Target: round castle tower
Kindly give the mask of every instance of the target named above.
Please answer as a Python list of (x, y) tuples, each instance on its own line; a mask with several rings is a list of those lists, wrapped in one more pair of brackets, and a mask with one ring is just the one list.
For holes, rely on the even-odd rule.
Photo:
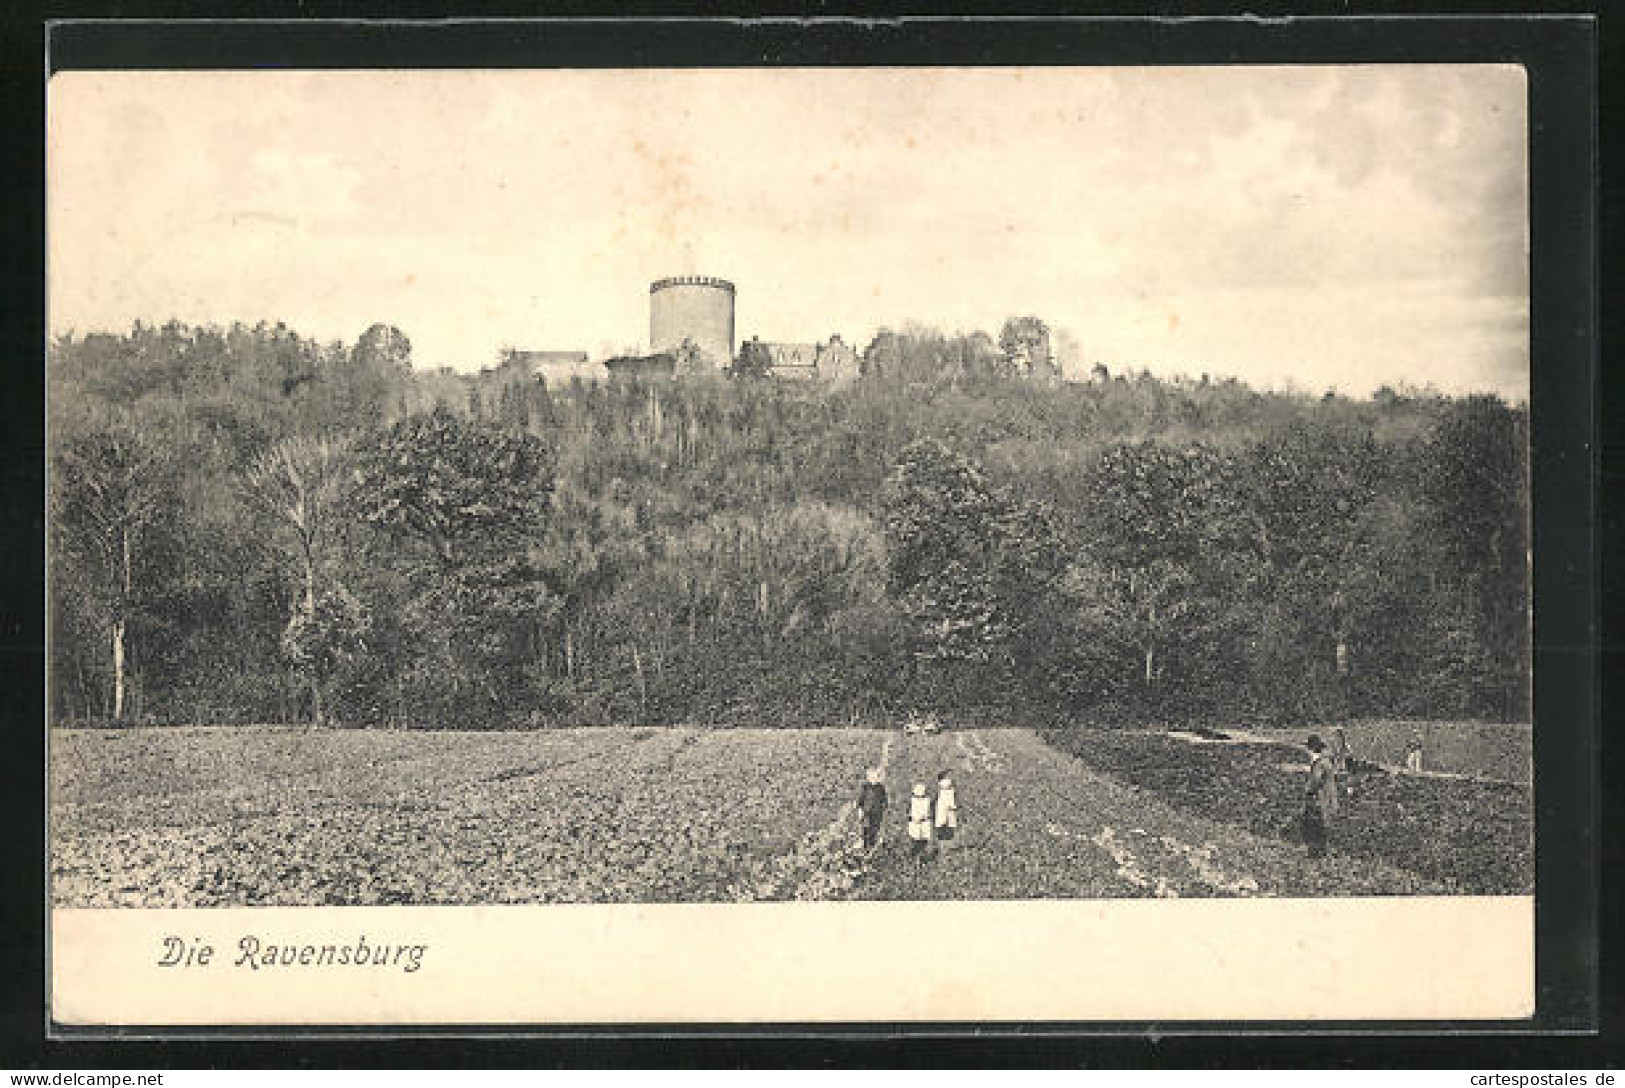
[(720, 369), (732, 365), (734, 350), (735, 285), (729, 281), (714, 277), (691, 275), (661, 278), (650, 285), (650, 351), (676, 354), (685, 341), (691, 342), (711, 368)]

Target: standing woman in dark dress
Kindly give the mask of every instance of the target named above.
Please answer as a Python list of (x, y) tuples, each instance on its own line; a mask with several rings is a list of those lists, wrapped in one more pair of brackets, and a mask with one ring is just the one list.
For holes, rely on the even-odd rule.
[(883, 773), (878, 767), (867, 771), (867, 780), (860, 789), (857, 804), (862, 824), (862, 841), (865, 849), (873, 849), (877, 841), (887, 802), (886, 790), (883, 784)]
[(1309, 771), (1302, 818), (1304, 836), (1310, 857), (1324, 857), (1327, 851), (1328, 826), (1338, 809), (1337, 786), (1330, 759), (1325, 755), (1325, 745), (1317, 735), (1310, 735), (1305, 743), (1310, 755)]

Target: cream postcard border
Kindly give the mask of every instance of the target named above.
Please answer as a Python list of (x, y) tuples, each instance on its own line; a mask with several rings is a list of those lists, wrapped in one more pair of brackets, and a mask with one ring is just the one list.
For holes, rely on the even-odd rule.
[[(1139, 900), (986, 902), (251, 908), (152, 910), (57, 909), (52, 914), (52, 1017), (58, 1024), (112, 1026), (533, 1024), (706, 1022), (1234, 1020), (1463, 1020), (1528, 1018), (1535, 1010), (1533, 897)], [(364, 943), (368, 964), (335, 963), (339, 948), (350, 961)]]

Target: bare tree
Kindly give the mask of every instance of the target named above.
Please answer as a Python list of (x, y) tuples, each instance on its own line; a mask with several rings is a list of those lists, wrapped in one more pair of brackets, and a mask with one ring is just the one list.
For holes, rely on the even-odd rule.
[(52, 495), (60, 524), (71, 545), (95, 560), (103, 573), (102, 585), (91, 589), (103, 603), (108, 624), (113, 680), (112, 717), (117, 721), (125, 715), (127, 688), (127, 635), (134, 600), (136, 559), (144, 531), (156, 520), (165, 496), (166, 462), (161, 448), (130, 427), (116, 424), (96, 429), (67, 443), (59, 454)]
[[(249, 495), (285, 527), (292, 539), (292, 553), (302, 576), (302, 594), (290, 617), (290, 627), (315, 622), (320, 591), (321, 552), (331, 531), (335, 512), (347, 486), (350, 442), (346, 438), (297, 436), (280, 441), (265, 451), (247, 472), (244, 481)], [(320, 725), (324, 716), (320, 679), (314, 674), (307, 676), (311, 691), (314, 717)]]

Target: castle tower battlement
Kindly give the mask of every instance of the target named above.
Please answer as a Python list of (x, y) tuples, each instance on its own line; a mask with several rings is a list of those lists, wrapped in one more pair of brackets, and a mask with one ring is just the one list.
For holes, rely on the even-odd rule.
[(663, 278), (652, 282), (650, 286), (651, 294), (667, 288), (686, 285), (719, 288), (731, 294), (736, 292), (735, 284), (723, 278), (698, 275), (684, 275)]

